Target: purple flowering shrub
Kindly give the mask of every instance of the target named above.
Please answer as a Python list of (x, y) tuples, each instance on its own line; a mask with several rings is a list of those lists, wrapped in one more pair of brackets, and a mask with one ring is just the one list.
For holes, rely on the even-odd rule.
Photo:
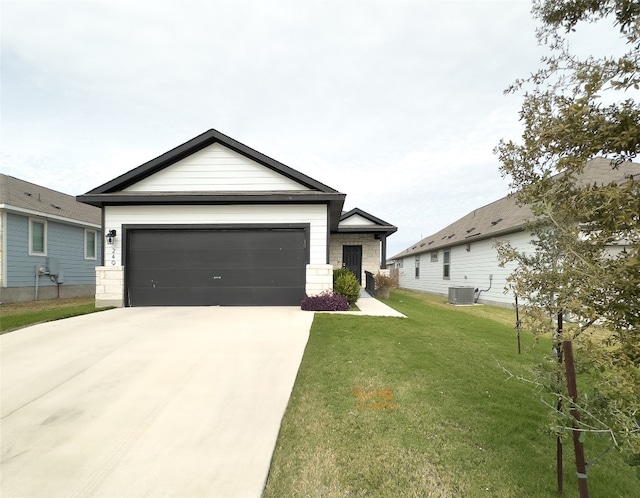
[(318, 295), (305, 297), (301, 303), (301, 309), (307, 311), (348, 311), (350, 307), (349, 303), (345, 297), (331, 291), (326, 291)]

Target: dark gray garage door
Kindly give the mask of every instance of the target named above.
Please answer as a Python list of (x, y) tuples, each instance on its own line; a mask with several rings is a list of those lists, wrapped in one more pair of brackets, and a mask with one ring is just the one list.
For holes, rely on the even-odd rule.
[(290, 229), (205, 229), (131, 229), (127, 231), (127, 303), (131, 306), (218, 305), (299, 305), (304, 296), (307, 255), (307, 232), (300, 228)]

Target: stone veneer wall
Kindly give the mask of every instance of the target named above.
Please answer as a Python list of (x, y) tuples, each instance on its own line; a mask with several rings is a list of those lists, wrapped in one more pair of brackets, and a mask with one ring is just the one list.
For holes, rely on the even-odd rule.
[(329, 291), (333, 289), (333, 265), (316, 265), (308, 264), (306, 268), (306, 282), (305, 291), (308, 296), (317, 295), (325, 291)]
[(368, 271), (375, 274), (380, 270), (380, 258), (381, 244), (380, 240), (376, 240), (374, 234), (331, 234), (329, 254), (329, 262), (336, 268), (342, 268), (343, 245), (362, 245), (362, 273), (361, 280), (363, 287), (366, 281), (364, 272)]
[(124, 285), (124, 270), (123, 266), (96, 266), (96, 293), (95, 295), (96, 307), (109, 307), (107, 306), (123, 307)]

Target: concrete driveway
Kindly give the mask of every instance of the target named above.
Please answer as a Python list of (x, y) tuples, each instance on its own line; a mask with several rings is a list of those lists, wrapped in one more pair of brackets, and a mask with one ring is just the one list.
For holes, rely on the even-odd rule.
[(313, 315), (296, 308), (179, 307), (175, 308), (122, 308), (35, 326), (0, 336), (1, 370), (1, 475), (0, 494), (3, 498), (24, 497), (258, 497), (262, 492), (279, 428), (308, 337)]

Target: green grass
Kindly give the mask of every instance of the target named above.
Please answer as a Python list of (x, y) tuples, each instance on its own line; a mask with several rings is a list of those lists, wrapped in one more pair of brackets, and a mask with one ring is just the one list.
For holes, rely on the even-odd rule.
[(4, 333), (35, 324), (101, 311), (107, 308), (96, 308), (93, 297), (87, 298), (57, 299), (50, 300), (4, 304), (0, 305), (0, 333)]
[[(393, 293), (387, 303), (406, 315), (408, 319), (317, 314), (282, 426), (264, 494), (266, 498), (288, 496), (330, 497), (347, 496), (406, 497), (416, 496), (556, 497), (555, 439), (548, 431), (548, 410), (539, 399), (545, 394), (534, 391), (530, 385), (507, 377), (504, 368), (529, 378), (550, 344), (543, 342), (533, 349), (533, 336), (523, 333), (523, 354), (518, 356), (513, 311), (487, 307), (451, 307), (440, 298), (403, 291)], [(640, 484), (633, 469), (624, 465), (616, 452), (610, 452), (590, 470), (589, 483), (592, 496), (637, 497)], [(565, 444), (565, 497), (578, 496), (572, 446)], [(603, 448), (603, 442), (586, 439), (587, 458), (594, 458)]]

